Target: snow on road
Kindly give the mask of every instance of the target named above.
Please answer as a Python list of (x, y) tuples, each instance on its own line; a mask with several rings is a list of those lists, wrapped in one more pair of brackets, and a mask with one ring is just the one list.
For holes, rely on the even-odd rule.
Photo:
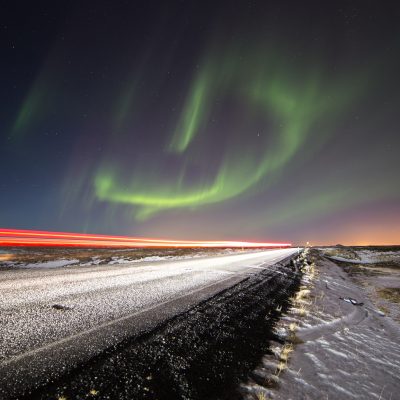
[[(253, 251), (242, 254), (218, 256), (195, 259), (149, 262), (90, 267), (74, 267), (59, 269), (43, 269), (3, 271), (0, 280), (0, 335), (3, 339), (0, 345), (0, 363), (23, 353), (108, 322), (139, 311), (231, 276), (258, 272), (258, 267), (274, 263), (296, 252), (296, 248), (283, 250)], [(65, 307), (64, 311), (53, 307), (55, 304)]]

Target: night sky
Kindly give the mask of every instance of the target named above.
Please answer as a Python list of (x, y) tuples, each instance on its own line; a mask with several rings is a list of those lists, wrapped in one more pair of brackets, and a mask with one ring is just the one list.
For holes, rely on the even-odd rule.
[(218, 240), (222, 239), (355, 244), (400, 244), (400, 113), (400, 6), (390, 1), (273, 1), (99, 1), (3, 2), (0, 17), (0, 79), (1, 83), (0, 136), (0, 226), (6, 228), (35, 229), (188, 239)]

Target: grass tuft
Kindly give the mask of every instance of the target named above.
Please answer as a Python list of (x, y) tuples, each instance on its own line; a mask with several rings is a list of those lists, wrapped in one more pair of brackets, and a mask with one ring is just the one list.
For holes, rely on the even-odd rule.
[(377, 293), (381, 298), (394, 303), (400, 303), (400, 288), (393, 288), (385, 287), (383, 288), (379, 288), (377, 289)]
[(298, 324), (292, 322), (292, 323), (289, 324), (289, 331), (293, 333), (296, 332), (298, 328)]
[(291, 344), (285, 344), (282, 349), (281, 353), (280, 354), (280, 360), (286, 362), (286, 364), (288, 360), (290, 355), (293, 351), (293, 345)]
[(287, 367), (287, 363), (283, 361), (280, 361), (277, 367), (276, 373), (276, 377), (277, 376), (279, 377), (283, 370), (284, 371)]
[(256, 398), (258, 400), (267, 400), (267, 397), (265, 393), (261, 391), (259, 391), (258, 393), (257, 391)]

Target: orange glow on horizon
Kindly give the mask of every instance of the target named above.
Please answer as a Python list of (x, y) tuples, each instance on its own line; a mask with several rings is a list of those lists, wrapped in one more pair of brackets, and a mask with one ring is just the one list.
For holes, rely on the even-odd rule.
[(206, 248), (219, 247), (243, 247), (247, 248), (266, 247), (291, 247), (290, 243), (253, 242), (241, 241), (188, 241), (168, 240), (156, 238), (145, 238), (88, 234), (26, 230), (22, 230), (6, 229), (0, 228), (0, 246), (41, 246), (64, 247), (164, 247), (202, 247)]

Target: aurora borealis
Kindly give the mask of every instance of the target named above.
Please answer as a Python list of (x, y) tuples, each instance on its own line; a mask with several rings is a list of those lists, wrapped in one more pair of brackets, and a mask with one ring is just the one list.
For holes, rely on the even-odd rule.
[(5, 47), (2, 51), (3, 108), (2, 112), (0, 161), (2, 170), (0, 226), (21, 229), (65, 231), (192, 240), (231, 240), (361, 244), (400, 243), (400, 187), (397, 180), (400, 169), (398, 125), (400, 30), (396, 21), (400, 7), (372, 2), (337, 2), (333, 4), (282, 2), (155, 2), (150, 4), (99, 1), (80, 4), (45, 2), (22, 11), (8, 7), (2, 26)]
[[(147, 176), (149, 169), (156, 167), (157, 172), (163, 169), (162, 162), (152, 161), (151, 165), (139, 166), (129, 177), (126, 183), (121, 183), (117, 178), (126, 175), (121, 171), (112, 173), (112, 169), (98, 172), (95, 179), (95, 194), (98, 199), (119, 204), (129, 204), (134, 206), (134, 217), (141, 220), (168, 209), (197, 208), (204, 205), (224, 202), (242, 195), (260, 183), (265, 188), (269, 177), (284, 167), (302, 146), (316, 121), (325, 114), (332, 115), (340, 103), (342, 107), (346, 100), (340, 93), (340, 83), (332, 82), (330, 87), (324, 87), (313, 77), (307, 77), (307, 70), (301, 71), (304, 81), (300, 85), (293, 83), (289, 72), (280, 72), (284, 67), (280, 65), (270, 68), (267, 57), (256, 57), (264, 49), (253, 49), (242, 57), (251, 65), (240, 65), (240, 55), (206, 56), (216, 64), (205, 68), (200, 67), (199, 76), (195, 78), (178, 119), (178, 124), (164, 152), (157, 159), (168, 158), (171, 152), (178, 153), (179, 171), (164, 182), (159, 179), (157, 174)], [(239, 130), (233, 126), (228, 128), (222, 151), (224, 155), (219, 159), (214, 171), (208, 171), (194, 180), (190, 175), (190, 169), (197, 165), (203, 171), (209, 159), (203, 156), (203, 160), (195, 158), (201, 147), (201, 154), (207, 155), (211, 139), (205, 132), (214, 130), (209, 121), (210, 103), (218, 96), (223, 101), (240, 102), (239, 106), (231, 105), (241, 111)], [(256, 122), (263, 126), (270, 124), (270, 137), (245, 140), (247, 128)], [(189, 174), (190, 182), (186, 179)]]

